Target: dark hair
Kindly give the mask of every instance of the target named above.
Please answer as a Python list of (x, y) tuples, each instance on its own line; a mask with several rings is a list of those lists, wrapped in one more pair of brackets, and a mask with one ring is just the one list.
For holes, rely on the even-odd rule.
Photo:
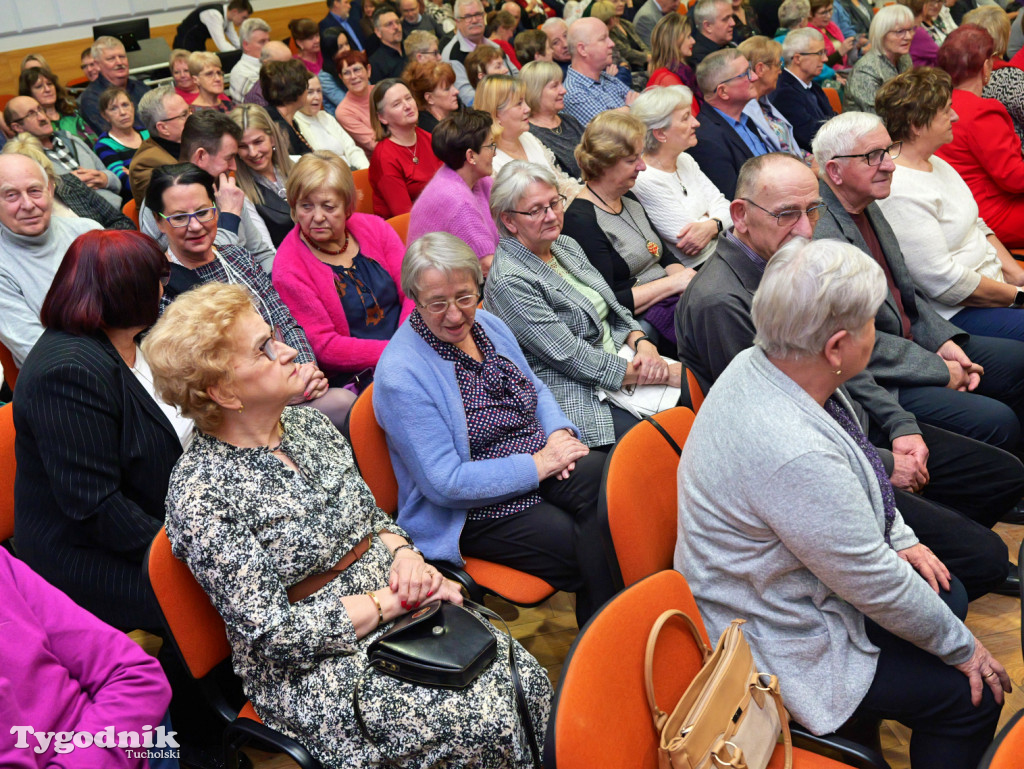
[(163, 213), (164, 209), (163, 195), (166, 190), (175, 186), (186, 186), (194, 184), (202, 185), (207, 192), (211, 201), (215, 201), (214, 179), (212, 175), (191, 163), (181, 163), (160, 167), (154, 170), (145, 195), (146, 207), (156, 215)]
[(498, 28), (507, 29), (514, 29), (519, 25), (509, 11), (499, 10), (491, 12), (485, 30), (485, 37), (490, 37)]
[(393, 13), (401, 19), (401, 16), (395, 7), (388, 3), (384, 3), (375, 10), (372, 16), (372, 22), (375, 29), (378, 27), (378, 20), (386, 14), (389, 13)]
[(110, 86), (100, 94), (98, 106), (101, 114), (107, 110), (116, 97), (122, 94), (129, 98), (131, 102), (130, 96), (125, 88), (117, 86)]
[(92, 45), (88, 45), (82, 52), (80, 56), (80, 60), (85, 58), (87, 54), (90, 58), (94, 58), (92, 55)]
[(68, 249), (45, 297), (40, 314), (42, 324), (47, 328), (79, 335), (93, 334), (101, 328), (121, 329), (152, 326), (159, 316), (160, 280), (169, 273), (170, 265), (164, 252), (152, 237), (137, 231), (93, 230), (78, 236)]
[(939, 49), (936, 64), (950, 75), (954, 88), (975, 76), (982, 71), (986, 60), (993, 54), (995, 43), (990, 34), (979, 25), (965, 24), (951, 32)]
[(53, 85), (56, 92), (56, 101), (55, 106), (60, 115), (76, 115), (77, 106), (74, 100), (70, 96), (65, 88), (61, 85), (57, 76), (47, 69), (39, 67), (30, 67), (21, 72), (19, 78), (19, 95), (35, 98), (30, 89), (42, 78), (49, 80)]
[(944, 109), (952, 94), (952, 79), (946, 71), (932, 67), (919, 67), (907, 71), (888, 80), (875, 92), (875, 113), (882, 119), (893, 141), (906, 141), (912, 139), (912, 129), (921, 129), (930, 125), (940, 111)]
[(469, 109), (462, 111), (456, 111), (435, 126), (432, 136), (431, 144), (435, 156), (455, 171), (464, 166), (467, 160), (466, 155), (467, 151), (481, 152), (485, 140), (491, 135), (493, 118), (489, 113), (480, 110)]
[(413, 62), (406, 66), (402, 74), (402, 79), (408, 86), (416, 101), (418, 107), (421, 111), (427, 109), (424, 94), (432, 91), (443, 83), (449, 86), (454, 84), (456, 76), (452, 67), (448, 62), (440, 61), (429, 61), (427, 62)]
[(528, 29), (516, 35), (513, 42), (516, 57), (520, 63), (524, 65), (532, 61), (548, 47), (547, 35), (541, 29)]
[(227, 10), (242, 10), (250, 14), (254, 12), (250, 0), (230, 0), (227, 6)]
[(188, 117), (183, 129), (180, 145), (180, 159), (191, 160), (196, 150), (202, 148), (208, 153), (215, 154), (219, 151), (223, 137), (227, 134), (237, 141), (241, 140), (243, 133), (239, 126), (226, 115), (216, 110), (201, 110)]
[(292, 35), (294, 41), (305, 40), (319, 35), (318, 25), (312, 19), (306, 18), (294, 19), (288, 22), (288, 28)]
[(268, 61), (263, 64), (260, 71), (260, 80), (263, 96), (271, 106), (277, 107), (294, 103), (304, 96), (308, 88), (308, 83), (311, 76), (309, 71), (302, 62), (297, 59), (292, 59), (284, 61)]

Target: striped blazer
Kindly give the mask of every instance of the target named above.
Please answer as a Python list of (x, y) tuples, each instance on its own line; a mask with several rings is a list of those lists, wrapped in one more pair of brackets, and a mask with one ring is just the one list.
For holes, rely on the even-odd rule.
[[(484, 309), (498, 316), (509, 326), (519, 343), (531, 368), (548, 387), (570, 421), (580, 429), (583, 442), (592, 447), (610, 445), (616, 440), (609, 406), (598, 399), (598, 388), (614, 390), (621, 386), (627, 367), (626, 360), (606, 352), (602, 347), (603, 326), (594, 305), (565, 279), (514, 238), (501, 237), (484, 290)], [(552, 252), (567, 272), (600, 294), (609, 307), (607, 319), (617, 348), (631, 332), (641, 330), (631, 313), (616, 300), (614, 293), (575, 240), (563, 235), (551, 245)]]
[(99, 618), (119, 628), (159, 627), (158, 611), (141, 568), (145, 550), (163, 523), (169, 475), (182, 450), (177, 434), (152, 397), (130, 371), (105, 335), (81, 336), (47, 329), (26, 358), (20, 373), (14, 401), (17, 470), (15, 488), (15, 552), (41, 576)]

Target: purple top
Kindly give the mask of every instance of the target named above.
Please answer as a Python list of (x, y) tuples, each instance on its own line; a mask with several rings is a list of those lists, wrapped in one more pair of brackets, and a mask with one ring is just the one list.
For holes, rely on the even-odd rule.
[(915, 67), (924, 66), (936, 66), (938, 50), (938, 46), (923, 25), (918, 25), (915, 30), (909, 53)]
[(482, 179), (472, 188), (453, 170), (446, 165), (442, 165), (414, 203), (411, 212), (407, 241), (411, 243), (428, 232), (441, 231), (451, 233), (465, 242), (480, 259), (494, 254), (498, 241), (498, 232), (489, 208), (489, 198), (494, 178), (489, 176)]

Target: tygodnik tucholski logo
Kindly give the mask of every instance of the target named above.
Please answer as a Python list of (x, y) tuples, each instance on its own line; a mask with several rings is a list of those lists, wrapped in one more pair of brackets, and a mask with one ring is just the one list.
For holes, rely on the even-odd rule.
[(179, 744), (175, 738), (176, 731), (166, 731), (165, 726), (143, 726), (142, 731), (116, 731), (114, 726), (108, 726), (96, 732), (80, 731), (43, 732), (26, 725), (11, 726), (10, 733), (17, 736), (15, 747), (21, 749), (31, 749), (38, 754), (43, 754), (52, 748), (56, 754), (66, 754), (75, 750), (94, 747), (123, 750), (132, 758), (178, 758)]

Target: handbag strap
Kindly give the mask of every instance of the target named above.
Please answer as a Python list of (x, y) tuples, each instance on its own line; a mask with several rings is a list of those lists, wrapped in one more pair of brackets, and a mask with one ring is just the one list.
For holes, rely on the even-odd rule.
[(670, 609), (662, 613), (655, 622), (650, 632), (645, 653), (644, 666), (645, 686), (648, 703), (655, 726), (659, 731), (666, 714), (658, 707), (655, 697), (653, 681), (653, 663), (654, 653), (657, 641), (663, 627), (668, 620), (677, 616), (682, 619), (702, 652), (702, 664), (706, 661), (711, 652), (692, 619), (685, 613), (677, 609)]
[(655, 428), (669, 444), (678, 456), (681, 456), (682, 449), (678, 444), (659, 422), (650, 416), (644, 416), (643, 420), (654, 426)]
[[(526, 736), (535, 769), (542, 769), (539, 746), (536, 737), (525, 694), (514, 653), (514, 640), (506, 621), (499, 615), (483, 605), (464, 599), (463, 607), (489, 618), (497, 620), (503, 624), (508, 641), (510, 671), (515, 694), (518, 714)], [(381, 756), (381, 763), (386, 766), (397, 767), (396, 763), (382, 751), (370, 735), (363, 719), (359, 702), (359, 691), (366, 674), (372, 667), (367, 665), (353, 687), (352, 702), (353, 713), (362, 736)]]

